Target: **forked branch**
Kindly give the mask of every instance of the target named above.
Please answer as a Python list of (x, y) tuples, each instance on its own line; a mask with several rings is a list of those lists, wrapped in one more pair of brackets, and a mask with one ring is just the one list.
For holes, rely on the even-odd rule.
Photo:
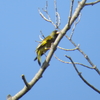
[[(77, 50), (82, 54), (92, 67), (100, 76), (100, 72), (99, 69), (95, 66), (97, 65), (94, 65), (92, 61), (90, 59), (80, 48), (80, 46)], [(74, 43), (76, 42), (71, 41), (73, 40), (71, 39), (66, 35), (66, 38), (76, 47), (78, 46)]]
[[(74, 64), (83, 66), (84, 67), (91, 69), (94, 69), (94, 67), (91, 67), (84, 64), (78, 62), (74, 62)], [(59, 61), (63, 63), (70, 64), (72, 64), (72, 62), (69, 62), (62, 60), (55, 55), (53, 56)]]
[[(81, 11), (83, 9), (86, 2), (86, 0), (81, 0), (81, 2), (79, 2), (77, 7), (75, 11), (71, 16), (69, 19), (68, 24), (67, 22), (65, 26), (60, 32), (60, 33), (55, 41), (52, 46), (46, 58), (46, 59), (39, 70), (30, 82), (27, 82), (24, 76), (23, 79), (23, 80), (25, 84), (25, 87), (16, 94), (14, 96), (8, 95), (8, 98), (6, 99), (17, 100), (20, 98), (29, 91), (29, 87), (28, 89), (27, 86), (30, 86), (31, 89), (42, 76), (45, 70), (49, 65), (49, 63), (55, 51), (57, 46), (66, 33), (70, 28), (74, 22), (77, 18)], [(56, 14), (57, 20), (56, 24), (52, 21), (49, 15), (47, 9), (48, 5), (46, 2), (46, 6), (44, 11), (47, 15), (48, 18), (47, 18), (41, 13), (40, 9), (38, 9), (39, 13), (43, 19), (47, 21), (48, 22), (52, 23), (56, 29), (57, 28), (58, 28), (60, 24), (60, 16), (57, 10), (56, 9)], [(73, 60), (70, 61), (73, 63), (74, 68), (75, 68), (75, 64), (71, 61)], [(78, 71), (78, 73), (80, 76), (81, 78), (81, 75)], [(85, 58), (89, 60), (89, 58), (87, 57)], [(98, 70), (97, 68), (94, 69)], [(84, 78), (83, 81), (85, 81)], [(93, 88), (91, 85), (90, 86)], [(75, 47), (77, 47), (76, 45)], [(80, 50), (79, 48), (78, 50)]]
[(57, 5), (56, 0), (54, 1), (55, 13), (55, 23), (52, 21), (50, 16), (48, 12), (48, 8), (47, 10), (48, 6), (48, 2), (46, 0), (46, 5), (44, 9), (41, 9), (46, 13), (47, 17), (47, 19), (42, 12), (41, 12), (39, 8), (38, 11), (41, 17), (46, 21), (51, 23), (55, 28), (55, 29), (59, 29), (60, 23), (61, 25), (60, 19), (60, 15), (57, 10)]

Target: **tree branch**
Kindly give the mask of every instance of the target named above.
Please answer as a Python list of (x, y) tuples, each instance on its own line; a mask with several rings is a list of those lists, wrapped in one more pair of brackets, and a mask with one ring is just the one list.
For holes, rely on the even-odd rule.
[(71, 16), (70, 24), (68, 24), (70, 25), (66, 24), (65, 26), (60, 32), (60, 33), (52, 46), (50, 52), (49, 52), (45, 61), (42, 66), (43, 69), (45, 67), (46, 69), (46, 65), (48, 65), (51, 59), (51, 56), (52, 58), (54, 51), (55, 53), (56, 48), (60, 41), (66, 33), (70, 28), (69, 26), (71, 26), (78, 16), (80, 12), (84, 6), (84, 5), (86, 1), (87, 0), (82, 0), (78, 5), (78, 6), (75, 11), (72, 17)]
[(56, 22), (54, 23), (51, 19), (47, 9), (48, 7), (48, 2), (46, 0), (46, 4), (45, 9), (42, 9), (46, 14), (48, 18), (45, 17), (40, 10), (39, 8), (38, 11), (40, 15), (45, 21), (50, 22), (57, 30), (59, 28), (60, 24), (60, 15), (57, 10), (57, 5), (56, 0), (54, 1), (55, 13), (55, 18)]
[(97, 89), (86, 80), (84, 78), (82, 75), (82, 73), (78, 71), (78, 70), (74, 62), (71, 58), (72, 57), (70, 57), (66, 55), (65, 57), (66, 57), (72, 62), (73, 66), (75, 69), (80, 78), (90, 87), (94, 90), (100, 94), (100, 91)]
[(70, 27), (70, 22), (72, 15), (73, 8), (74, 0), (71, 0), (70, 11), (69, 13), (68, 24)]
[[(42, 75), (47, 67), (49, 66), (49, 63), (55, 51), (57, 46), (63, 37), (70, 28), (71, 26), (79, 15), (85, 4), (86, 0), (81, 0), (83, 1), (79, 2), (77, 7), (70, 20), (69, 23), (67, 23), (63, 29), (58, 33), (60, 33), (55, 41), (52, 45), (50, 50), (46, 58), (46, 59), (42, 65), (42, 66), (32, 80), (28, 83), (30, 86), (31, 89), (35, 84), (42, 76)], [(18, 100), (20, 98), (30, 90), (25, 86), (25, 87), (12, 97), (12, 100)], [(44, 16), (40, 11), (41, 10), (38, 10), (41, 16), (42, 17), (47, 21), (53, 23), (53, 22), (45, 17)]]
[(58, 29), (61, 23), (60, 20), (61, 22), (60, 18), (60, 14), (58, 12), (57, 8), (57, 4), (56, 0), (54, 0), (55, 13), (55, 19), (56, 29)]
[[(100, 75), (100, 71), (99, 70), (96, 66), (97, 65), (94, 65), (90, 59), (80, 48), (79, 46), (78, 50), (86, 59), (90, 64), (96, 72)], [(78, 46), (71, 40), (73, 39), (70, 39), (66, 34), (66, 38), (76, 47)]]
[(87, 3), (86, 2), (85, 6), (89, 5), (93, 5), (92, 6), (95, 4), (96, 4), (100, 2), (100, 0), (96, 0), (98, 1)]
[(22, 78), (27, 88), (30, 89), (30, 86), (26, 80), (25, 76), (23, 75), (22, 74)]
[(78, 17), (78, 20), (74, 22), (74, 27), (73, 25), (72, 31), (70, 37), (71, 40), (74, 33), (74, 31), (76, 27), (76, 26), (79, 22), (81, 18), (81, 12)]
[(72, 49), (66, 49), (59, 46), (56, 47), (58, 48), (65, 51), (73, 51), (78, 50), (79, 46), (78, 44), (78, 46)]
[[(91, 69), (95, 69), (95, 67), (90, 67), (84, 64), (78, 62), (74, 62), (74, 64), (83, 66), (84, 67)], [(70, 62), (64, 61), (59, 58), (55, 55), (53, 56), (58, 60), (63, 63), (70, 64), (72, 64), (72, 62)]]

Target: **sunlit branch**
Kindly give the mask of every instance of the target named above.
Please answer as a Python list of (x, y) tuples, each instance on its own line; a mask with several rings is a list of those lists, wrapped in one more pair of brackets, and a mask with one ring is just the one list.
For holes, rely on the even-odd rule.
[(48, 9), (48, 2), (46, 0), (46, 4), (45, 9), (41, 9), (46, 13), (47, 17), (47, 19), (42, 12), (41, 12), (39, 8), (38, 7), (38, 11), (40, 15), (45, 21), (49, 22), (57, 29), (59, 29), (60, 21), (60, 15), (57, 10), (57, 7), (56, 0), (54, 2), (55, 12), (55, 16), (56, 22), (54, 23), (51, 19), (50, 15), (49, 15), (48, 11), (47, 7)]
[(66, 49), (59, 46), (56, 46), (60, 49), (66, 51), (73, 51), (78, 50), (79, 46), (78, 44), (78, 46), (72, 49)]
[[(43, 38), (40, 36), (42, 35), (39, 35), (39, 38), (42, 42)], [(40, 41), (40, 43), (41, 43), (41, 42)]]
[(40, 15), (44, 20), (53, 24), (54, 26), (55, 27), (56, 27), (54, 23), (50, 18), (48, 20), (41, 12), (39, 8), (38, 10)]

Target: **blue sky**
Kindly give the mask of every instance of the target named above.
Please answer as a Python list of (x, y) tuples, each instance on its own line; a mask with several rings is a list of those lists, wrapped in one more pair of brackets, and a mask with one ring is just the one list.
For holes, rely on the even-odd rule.
[[(26, 76), (27, 81), (30, 81), (34, 76), (40, 68), (40, 67), (37, 62), (32, 60), (36, 57), (35, 49), (38, 44), (35, 40), (39, 41), (39, 39), (40, 31), (41, 29), (45, 36), (49, 35), (54, 29), (53, 25), (43, 20), (40, 16), (38, 12), (38, 8), (42, 9), (45, 5), (46, 0), (11, 0), (0, 0), (0, 47), (1, 45), (0, 54), (0, 90), (2, 91), (0, 96), (0, 100), (5, 100), (7, 95), (9, 94), (14, 95), (21, 90), (24, 86), (24, 84), (21, 78), (22, 73)], [(94, 99), (98, 100), (100, 99), (100, 95), (84, 83), (79, 77), (75, 71), (72, 65), (65, 64), (58, 61), (53, 57), (50, 63), (50, 65), (46, 70), (43, 75), (43, 76), (27, 94), (23, 96), (20, 100), (29, 100), (27, 99), (44, 100), (67, 100), (65, 99), (72, 100), (94, 100)], [(80, 44), (81, 49), (89, 56), (92, 61), (99, 69), (100, 71), (100, 65), (99, 61), (100, 57), (100, 49), (99, 40), (100, 34), (99, 35), (100, 26), (99, 28), (100, 16), (100, 3), (97, 4), (93, 6), (87, 6), (83, 9), (81, 13), (82, 15), (81, 20), (77, 26), (74, 33), (73, 40), (76, 44)], [(84, 77), (92, 84), (97, 88), (100, 89), (100, 78), (98, 74), (93, 70), (88, 69), (81, 66), (77, 66)], [(64, 55), (68, 55), (72, 57), (74, 61), (89, 65), (88, 63), (81, 54), (77, 51), (71, 51), (66, 52), (58, 49), (55, 53), (60, 59), (67, 61), (70, 61), (64, 57)], [(65, 25), (68, 19), (69, 9), (70, 2), (66, 1), (62, 2), (58, 0), (57, 1), (58, 10), (61, 16), (61, 22), (60, 29), (62, 29)], [(71, 49), (75, 47), (64, 37), (62, 41), (60, 42), (59, 46), (69, 49)], [(48, 8), (51, 17), (53, 21), (55, 21), (54, 12), (53, 0), (48, 0), (49, 5)], [(77, 5), (77, 0), (76, 0), (74, 6), (74, 10)], [(71, 29), (67, 34), (69, 35), (71, 33)], [(46, 58), (42, 57), (42, 61), (46, 60), (44, 59)], [(88, 2), (90, 1), (92, 0), (88, 0)]]

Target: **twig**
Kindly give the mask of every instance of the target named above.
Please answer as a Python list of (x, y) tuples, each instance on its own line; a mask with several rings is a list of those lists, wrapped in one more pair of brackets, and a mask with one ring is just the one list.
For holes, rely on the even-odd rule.
[(72, 57), (70, 57), (66, 55), (64, 56), (66, 57), (72, 62), (73, 66), (75, 69), (77, 73), (80, 77), (87, 85), (100, 94), (100, 91), (97, 89), (86, 80), (85, 79), (82, 75), (82, 73), (78, 71), (78, 70), (74, 62), (71, 58)]
[(53, 21), (49, 19), (47, 19), (41, 12), (39, 8), (38, 10), (40, 15), (44, 20), (53, 24), (54, 26), (55, 27), (56, 27)]
[[(99, 69), (95, 66), (97, 65), (94, 65), (88, 56), (79, 48), (78, 49), (78, 50), (81, 54), (82, 52), (82, 54), (90, 64), (95, 70), (100, 76), (100, 72)], [(65, 35), (68, 40), (76, 47), (78, 46), (71, 40), (73, 39), (71, 39), (66, 35)]]
[(73, 8), (74, 0), (71, 0), (70, 9), (68, 21), (68, 26), (70, 26), (70, 22), (72, 15)]
[[(90, 69), (96, 69), (94, 67), (90, 67), (81, 63), (77, 62), (74, 62), (74, 64), (84, 66), (82, 67), (86, 67)], [(55, 55), (53, 56), (58, 60), (63, 63), (70, 64), (72, 64), (72, 62), (67, 62), (62, 60)]]
[[(69, 27), (68, 26), (68, 22), (64, 27), (60, 32), (62, 33), (60, 34), (59, 34), (57, 38), (53, 44), (53, 45), (48, 54), (46, 58), (46, 59), (37, 73), (34, 77), (29, 83), (29, 84), (32, 88), (41, 77), (43, 74), (45, 70), (45, 68), (46, 70), (49, 65), (49, 63), (56, 49), (56, 48), (60, 41), (68, 30), (71, 28)], [(74, 13), (71, 18), (70, 23), (70, 27), (76, 19), (79, 14), (84, 7), (84, 5), (86, 1), (87, 0), (81, 0), (81, 1), (76, 8), (75, 12)], [(12, 100), (18, 100), (19, 99), (25, 94), (29, 91), (26, 87), (26, 85), (24, 88), (19, 91), (19, 92), (14, 95)]]
[(43, 34), (41, 30), (40, 32), (43, 38), (45, 38), (44, 34)]
[(47, 10), (48, 6), (48, 1), (46, 1), (45, 10), (43, 7), (42, 9), (46, 14), (49, 20), (51, 20), (50, 16), (48, 12), (48, 8)]
[(24, 75), (21, 76), (27, 88), (30, 89), (30, 86), (27, 81)]
[(35, 39), (35, 42), (41, 43), (41, 41), (36, 41)]
[(10, 95), (8, 95), (7, 98), (7, 100), (12, 100), (12, 96)]
[(56, 13), (57, 17), (57, 28), (58, 30), (61, 23), (61, 20), (60, 15), (57, 11)]
[(100, 3), (100, 0), (96, 0), (98, 1), (87, 3), (86, 2), (85, 6), (89, 5), (93, 5), (98, 3), (99, 1)]
[[(42, 31), (40, 31), (41, 35), (39, 35), (39, 38), (41, 41), (37, 41), (35, 40), (35, 42), (41, 43), (41, 41), (46, 37), (43, 35)], [(41, 37), (42, 34), (42, 37)], [(42, 38), (42, 37), (44, 37)]]
[(78, 20), (74, 22), (74, 26), (73, 26), (71, 34), (69, 38), (72, 39), (73, 33), (74, 35), (74, 31), (76, 27), (76, 26), (79, 22), (81, 18), (81, 12), (78, 17)]
[(52, 21), (48, 12), (48, 8), (47, 10), (48, 6), (48, 2), (46, 0), (46, 5), (44, 10), (42, 7), (42, 10), (46, 13), (47, 17), (47, 19), (40, 10), (38, 7), (38, 11), (40, 15), (45, 21), (50, 22), (57, 30), (59, 28), (60, 22), (60, 16), (58, 12), (57, 13), (57, 8), (56, 4), (57, 5), (55, 0), (54, 2), (55, 10), (55, 14), (56, 18), (54, 19), (56, 19), (56, 23), (55, 23)]
[[(39, 35), (39, 38), (42, 42), (43, 38), (40, 36), (42, 35)], [(41, 42), (40, 41), (40, 43), (41, 43)]]
[(39, 8), (38, 9), (39, 13), (43, 19), (51, 23), (52, 23), (52, 21), (46, 18), (41, 12)]
[(58, 29), (61, 23), (60, 20), (60, 15), (57, 10), (57, 4), (56, 0), (54, 0), (55, 13), (55, 19), (56, 29)]
[(66, 49), (59, 46), (57, 46), (58, 48), (63, 50), (66, 51), (73, 51), (78, 50), (79, 46), (78, 44), (78, 46), (72, 49)]

